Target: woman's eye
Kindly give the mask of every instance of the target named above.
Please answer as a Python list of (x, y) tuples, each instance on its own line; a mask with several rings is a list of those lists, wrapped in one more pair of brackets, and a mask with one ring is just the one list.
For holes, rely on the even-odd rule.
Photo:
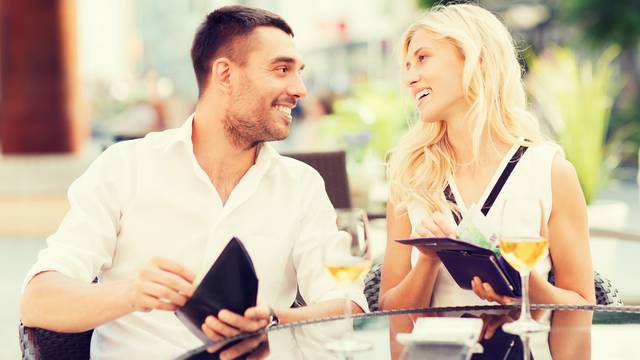
[(423, 62), (426, 58), (426, 56), (424, 55), (420, 55), (417, 57), (418, 61), (419, 62)]
[(280, 67), (275, 70), (279, 72), (282, 73), (286, 73), (288, 70), (288, 68), (283, 66), (284, 67)]

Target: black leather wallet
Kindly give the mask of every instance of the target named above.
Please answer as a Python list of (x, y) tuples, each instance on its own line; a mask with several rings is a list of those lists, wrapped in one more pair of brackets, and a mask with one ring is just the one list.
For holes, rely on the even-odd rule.
[(258, 287), (258, 281), (252, 261), (241, 241), (234, 237), (229, 242), (196, 289), (192, 297), (179, 309), (174, 314), (200, 339), (205, 343), (209, 340), (201, 329), (206, 317), (210, 315), (217, 315), (220, 310), (226, 309), (241, 315), (250, 307), (256, 306)]
[[(524, 346), (519, 336), (506, 333), (502, 330), (502, 324), (495, 331), (493, 335), (490, 339), (480, 339), (479, 342), (483, 349), (483, 353), (474, 353), (470, 360), (519, 360), (524, 358)], [(477, 318), (478, 316), (466, 313), (461, 316), (463, 318)], [(529, 353), (529, 360), (534, 360), (533, 354)]]
[(459, 240), (448, 238), (415, 238), (417, 239), (397, 240), (397, 242), (408, 245), (421, 246), (431, 248), (436, 252), (443, 264), (460, 287), (466, 289), (471, 289), (471, 282), (474, 276), (478, 276), (484, 282), (489, 283), (497, 294), (515, 297), (521, 297), (520, 278), (518, 272), (509, 265), (503, 258), (498, 256), (491, 250)]

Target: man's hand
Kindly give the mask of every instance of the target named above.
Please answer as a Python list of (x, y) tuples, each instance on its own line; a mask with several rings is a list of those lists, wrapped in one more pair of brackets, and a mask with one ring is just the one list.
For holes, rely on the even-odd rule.
[[(226, 337), (235, 336), (245, 332), (254, 332), (264, 328), (268, 325), (271, 314), (269, 307), (265, 306), (256, 306), (246, 310), (243, 316), (224, 309), (219, 312), (217, 316), (211, 315), (207, 317), (201, 327), (204, 333), (213, 341), (218, 341)], [(269, 348), (266, 334), (259, 335), (246, 339), (224, 350), (220, 354), (220, 359), (234, 359), (251, 351), (251, 353), (248, 359), (262, 359), (269, 355)], [(208, 352), (212, 353), (217, 351), (226, 344), (221, 344), (208, 348)]]
[[(250, 353), (246, 360), (257, 360), (266, 358), (270, 353), (268, 338), (267, 334), (261, 334), (243, 340), (227, 349), (220, 351), (219, 356), (220, 360), (235, 359), (245, 354)], [(218, 351), (227, 344), (220, 344), (207, 349), (208, 352), (213, 353)]]
[(173, 311), (184, 305), (188, 298), (191, 297), (195, 289), (193, 282), (195, 278), (195, 274), (183, 266), (165, 258), (156, 257), (151, 259), (138, 273), (137, 277), (130, 285), (127, 289), (127, 294), (126, 299), (131, 310), (148, 312), (156, 309), (160, 310)]
[(217, 316), (211, 315), (207, 317), (202, 325), (203, 332), (213, 341), (218, 341), (226, 337), (235, 336), (243, 332), (252, 332), (257, 331), (267, 326), (270, 318), (270, 311), (268, 307), (264, 306), (252, 307), (246, 310), (243, 316), (224, 309), (219, 312)]

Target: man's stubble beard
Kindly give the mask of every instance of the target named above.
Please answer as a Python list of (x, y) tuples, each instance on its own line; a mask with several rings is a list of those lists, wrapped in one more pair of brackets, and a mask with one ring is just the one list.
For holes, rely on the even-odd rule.
[(262, 143), (268, 141), (283, 140), (287, 135), (277, 134), (277, 130), (268, 124), (270, 120), (268, 114), (261, 113), (257, 111), (250, 113), (246, 113), (246, 111), (237, 111), (231, 108), (224, 120), (223, 126), (226, 135), (233, 146), (239, 149), (249, 149)]

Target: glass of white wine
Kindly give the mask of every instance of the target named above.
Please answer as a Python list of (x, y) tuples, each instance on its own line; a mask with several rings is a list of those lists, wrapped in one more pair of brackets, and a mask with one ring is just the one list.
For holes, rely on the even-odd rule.
[(369, 343), (354, 339), (351, 317), (351, 310), (352, 302), (349, 295), (350, 289), (355, 283), (362, 281), (371, 266), (371, 255), (368, 232), (368, 221), (366, 212), (362, 209), (337, 209), (337, 224), (339, 232), (334, 238), (329, 240), (323, 251), (323, 265), (329, 274), (345, 291), (345, 315), (346, 329), (342, 340), (327, 343), (326, 348), (335, 352), (347, 355), (351, 353), (368, 350), (373, 346)]
[(544, 229), (544, 212), (541, 200), (524, 197), (513, 197), (506, 200), (503, 205), (501, 220), (501, 230), (499, 246), (501, 255), (514, 269), (518, 271), (521, 277), (522, 300), (520, 317), (517, 321), (503, 325), (503, 330), (511, 334), (524, 335), (531, 333), (548, 331), (550, 326), (535, 321), (531, 316), (529, 297), (529, 274), (538, 261), (548, 254), (548, 239), (543, 235)]

